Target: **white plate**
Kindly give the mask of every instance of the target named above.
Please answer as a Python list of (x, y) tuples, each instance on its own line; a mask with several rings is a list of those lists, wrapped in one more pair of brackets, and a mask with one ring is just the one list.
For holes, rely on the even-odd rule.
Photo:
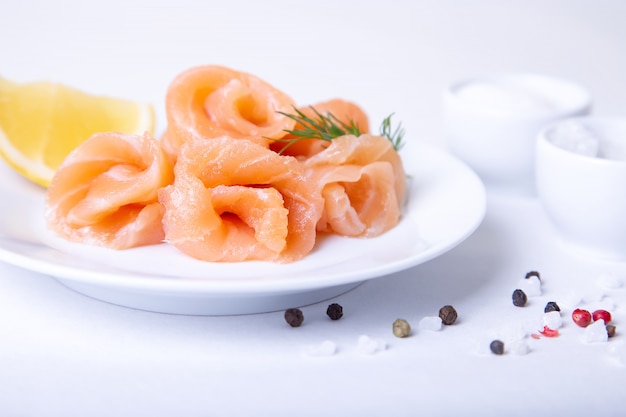
[(385, 276), (421, 264), (446, 252), (467, 238), (481, 223), (485, 213), (486, 201), (483, 184), (465, 164), (442, 150), (426, 144), (419, 144), (415, 155), (406, 163), (411, 179), (411, 187), (405, 215), (396, 227), (382, 236), (369, 239), (359, 239), (331, 236), (320, 241), (313, 252), (302, 260), (285, 265), (262, 262), (214, 263), (198, 261), (180, 253), (170, 245), (165, 244), (120, 251), (69, 243), (48, 232), (43, 221), (43, 191), (19, 179), (11, 181), (0, 188), (0, 260), (37, 272), (52, 276), (74, 290), (97, 299), (128, 307), (164, 313), (203, 315), (245, 314), (272, 311), (314, 303), (336, 296), (353, 288), (366, 280)]

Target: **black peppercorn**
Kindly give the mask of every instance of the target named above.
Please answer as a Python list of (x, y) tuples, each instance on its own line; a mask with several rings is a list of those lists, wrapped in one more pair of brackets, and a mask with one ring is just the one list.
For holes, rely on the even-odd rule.
[(556, 302), (551, 301), (547, 303), (545, 309), (544, 307), (544, 312), (547, 313), (552, 311), (556, 311), (560, 312), (561, 311), (560, 308)]
[(447, 325), (451, 325), (455, 323), (457, 319), (458, 315), (457, 312), (453, 306), (449, 305), (444, 305), (439, 311), (439, 316), (442, 320), (442, 324)]
[(541, 279), (541, 277), (539, 272), (537, 271), (529, 271), (525, 276), (526, 279), (528, 279), (534, 276), (535, 277), (537, 277), (540, 281)]
[(304, 319), (304, 318), (303, 314), (301, 310), (297, 308), (290, 308), (285, 311), (284, 316), (285, 319), (288, 324), (292, 327), (299, 327), (302, 323)]
[(502, 355), (504, 352), (504, 344), (502, 341), (498, 340), (493, 340), (490, 344), (490, 348), (491, 352), (497, 355)]
[(343, 317), (343, 309), (341, 305), (336, 303), (333, 303), (328, 306), (326, 313), (331, 320), (337, 320)]
[(515, 289), (512, 295), (512, 300), (514, 305), (518, 307), (524, 307), (527, 301), (527, 296), (524, 292), (524, 291), (520, 289)]

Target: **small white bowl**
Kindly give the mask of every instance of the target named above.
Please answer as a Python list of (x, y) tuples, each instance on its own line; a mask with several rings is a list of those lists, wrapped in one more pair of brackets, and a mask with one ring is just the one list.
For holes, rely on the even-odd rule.
[(591, 96), (586, 89), (576, 84), (556, 78), (537, 74), (514, 73), (466, 79), (451, 84), (443, 94), (443, 136), (449, 150), (473, 168), (488, 188), (535, 196), (534, 171), (534, 151), (537, 134), (543, 127), (559, 119), (588, 114), (591, 107)]
[(558, 122), (547, 127), (538, 134), (536, 152), (536, 182), (538, 196), (545, 211), (556, 227), (566, 246), (580, 253), (605, 260), (626, 261), (626, 119), (589, 117), (580, 117)]

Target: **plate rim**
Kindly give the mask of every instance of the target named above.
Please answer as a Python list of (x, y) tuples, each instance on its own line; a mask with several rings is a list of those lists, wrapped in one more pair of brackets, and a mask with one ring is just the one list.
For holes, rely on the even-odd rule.
[[(109, 287), (138, 291), (167, 292), (174, 294), (251, 295), (285, 293), (293, 293), (361, 282), (390, 275), (429, 261), (449, 251), (472, 235), (483, 221), (486, 213), (486, 191), (484, 185), (476, 173), (465, 163), (442, 148), (425, 142), (418, 142), (416, 152), (445, 159), (447, 163), (454, 165), (463, 172), (463, 180), (471, 182), (475, 188), (474, 216), (465, 229), (453, 239), (425, 247), (422, 251), (385, 265), (381, 264), (364, 271), (332, 273), (330, 278), (298, 280), (232, 279), (221, 279), (178, 277), (166, 275), (156, 275), (124, 270), (98, 270), (61, 264), (37, 258), (6, 249), (0, 241), (0, 260), (29, 271), (51, 276), (61, 281), (75, 281), (96, 286)], [(39, 244), (56, 251), (62, 252), (40, 240)], [(414, 175), (416, 171), (407, 169), (408, 175)], [(312, 268), (309, 273), (316, 271)]]

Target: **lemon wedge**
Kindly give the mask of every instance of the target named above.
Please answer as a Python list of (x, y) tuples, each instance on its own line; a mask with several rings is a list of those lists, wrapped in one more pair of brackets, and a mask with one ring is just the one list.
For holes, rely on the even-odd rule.
[(47, 82), (17, 83), (0, 77), (0, 156), (14, 169), (28, 179), (45, 187), (49, 185), (56, 170), (70, 152), (95, 133), (111, 131), (130, 134), (142, 134), (147, 131), (153, 134), (155, 118), (152, 105), (124, 99), (92, 95), (59, 83)]

